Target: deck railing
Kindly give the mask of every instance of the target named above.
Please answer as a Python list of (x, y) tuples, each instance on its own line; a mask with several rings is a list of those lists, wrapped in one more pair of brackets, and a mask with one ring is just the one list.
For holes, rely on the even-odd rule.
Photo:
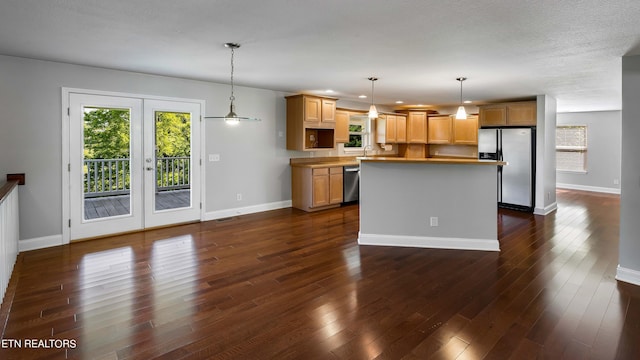
[[(130, 193), (130, 159), (84, 159), (84, 193), (86, 198), (121, 195), (125, 195)], [(156, 159), (156, 191), (164, 191), (182, 189), (188, 189), (190, 186), (189, 181), (190, 157), (165, 157)]]

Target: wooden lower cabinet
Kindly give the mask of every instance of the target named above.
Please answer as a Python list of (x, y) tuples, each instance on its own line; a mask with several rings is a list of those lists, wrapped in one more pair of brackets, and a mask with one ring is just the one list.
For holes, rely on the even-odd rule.
[(318, 167), (314, 168), (304, 167), (292, 167), (292, 206), (305, 211), (315, 211), (340, 206), (343, 200), (343, 166), (337, 167)]

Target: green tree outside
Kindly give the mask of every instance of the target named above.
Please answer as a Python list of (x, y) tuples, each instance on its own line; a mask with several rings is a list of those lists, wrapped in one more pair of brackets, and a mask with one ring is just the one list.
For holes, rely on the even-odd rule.
[[(84, 119), (84, 159), (88, 160), (109, 159), (130, 159), (130, 109), (98, 108), (85, 108)], [(167, 158), (190, 157), (191, 117), (190, 113), (156, 112), (155, 127), (156, 158)], [(100, 170), (100, 174), (110, 174), (108, 179), (109, 185), (102, 187), (102, 181), (96, 185), (96, 175), (90, 176), (89, 169), (85, 166), (84, 170), (85, 178), (85, 192), (100, 191), (110, 191), (129, 188), (129, 166), (118, 168), (115, 162), (110, 165), (104, 165)], [(158, 172), (157, 181), (159, 187), (180, 182), (188, 183), (189, 176), (188, 172), (189, 168), (188, 161), (182, 160), (172, 166), (171, 173), (167, 173), (167, 169), (161, 170), (162, 164), (158, 163)]]

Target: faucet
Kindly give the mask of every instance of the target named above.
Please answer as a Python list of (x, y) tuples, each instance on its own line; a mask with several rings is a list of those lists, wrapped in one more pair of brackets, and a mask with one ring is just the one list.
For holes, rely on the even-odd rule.
[(363, 148), (364, 152), (363, 156), (366, 157), (367, 155), (367, 150), (373, 150), (373, 147), (371, 145), (367, 145)]

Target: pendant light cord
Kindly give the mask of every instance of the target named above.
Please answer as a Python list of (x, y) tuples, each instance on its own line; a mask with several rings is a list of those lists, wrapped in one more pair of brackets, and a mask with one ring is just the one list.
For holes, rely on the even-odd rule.
[(230, 78), (231, 86), (231, 93), (230, 100), (233, 104), (234, 99), (235, 101), (234, 92), (234, 47), (231, 47), (231, 74)]
[(374, 105), (374, 88), (375, 78), (371, 78), (372, 88), (371, 104)]

